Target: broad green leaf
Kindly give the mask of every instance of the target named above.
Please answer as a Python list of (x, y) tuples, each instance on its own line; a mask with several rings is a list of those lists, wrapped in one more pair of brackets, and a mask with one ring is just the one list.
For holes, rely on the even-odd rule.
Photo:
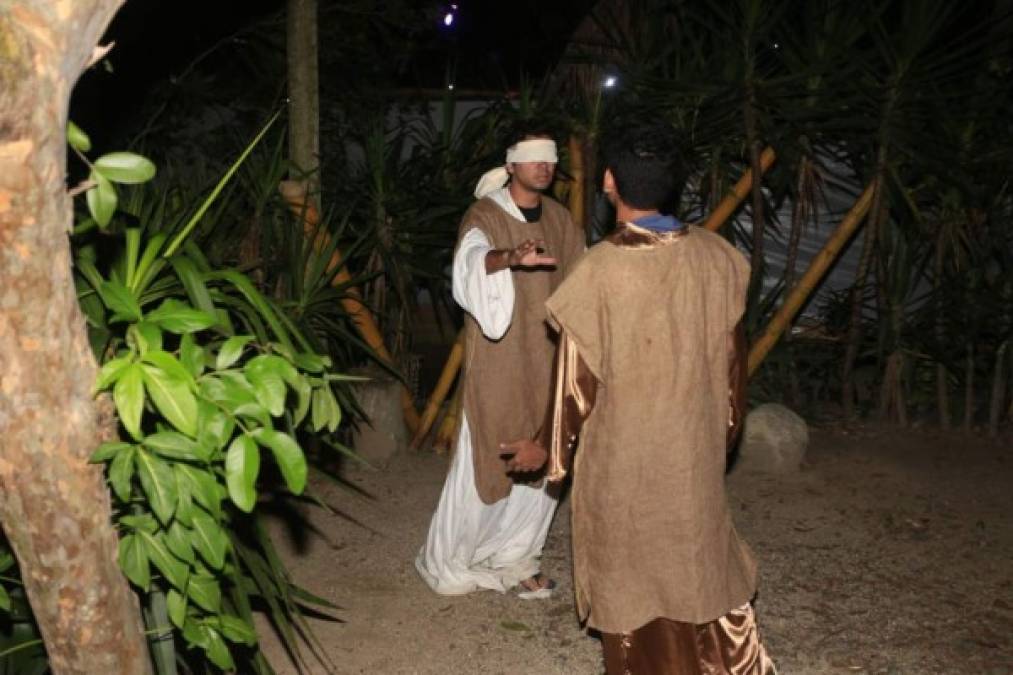
[(286, 387), (282, 377), (269, 373), (259, 373), (248, 375), (258, 401), (273, 417), (280, 417), (285, 412)]
[(143, 441), (144, 445), (165, 458), (195, 461), (203, 461), (207, 458), (200, 452), (196, 442), (181, 433), (169, 431), (165, 431), (147, 435)]
[(86, 201), (90, 214), (101, 228), (105, 228), (110, 222), (116, 210), (118, 199), (117, 192), (111, 181), (96, 170), (91, 170), (89, 180), (97, 184), (86, 191)]
[(271, 450), (284, 478), (289, 490), (295, 494), (301, 494), (305, 487), (307, 475), (307, 466), (305, 456), (302, 450), (293, 438), (285, 433), (261, 428), (253, 433), (255, 440)]
[(286, 360), (280, 356), (267, 354), (256, 356), (245, 366), (244, 370), (249, 378), (252, 375), (273, 375), (281, 378), (287, 382), (293, 382), (298, 375), (298, 373), (292, 365)]
[(186, 616), (182, 630), (184, 639), (192, 646), (198, 646), (202, 648), (206, 648), (208, 644), (208, 638), (206, 634), (202, 629), (202, 624)]
[(246, 513), (250, 513), (257, 501), (256, 482), (260, 467), (260, 454), (256, 443), (247, 434), (241, 434), (235, 438), (229, 447), (225, 461), (226, 481), (230, 497), (237, 507)]
[(222, 449), (232, 436), (235, 426), (234, 420), (219, 408), (205, 400), (199, 400), (198, 405), (198, 442), (211, 451), (208, 456), (209, 458), (218, 450)]
[(180, 468), (183, 464), (173, 464), (176, 480), (178, 496), (177, 507), (173, 519), (188, 527), (192, 526), (192, 518), (197, 509), (193, 504), (192, 487), (191, 483), (182, 472)]
[(220, 622), (221, 631), (224, 636), (231, 641), (245, 644), (249, 646), (254, 646), (257, 642), (257, 637), (254, 629), (251, 624), (239, 617), (222, 613), (218, 618)]
[(131, 447), (130, 444), (122, 442), (106, 442), (101, 444), (97, 450), (92, 455), (89, 460), (90, 463), (102, 463), (114, 458), (120, 451)]
[(121, 374), (114, 386), (113, 397), (121, 423), (131, 436), (139, 440), (141, 436), (140, 424), (144, 403), (143, 371), (140, 365), (132, 362)]
[(204, 369), (204, 352), (203, 348), (195, 343), (192, 334), (186, 333), (181, 337), (179, 359), (189, 373), (191, 377), (196, 378), (202, 374)]
[(0, 554), (0, 573), (5, 572), (13, 567), (15, 563), (15, 559), (13, 555), (10, 551), (2, 551)]
[(113, 152), (99, 157), (95, 162), (95, 167), (111, 181), (123, 184), (136, 184), (146, 182), (152, 179), (156, 172), (156, 167), (151, 161), (144, 157), (130, 152)]
[(96, 392), (104, 390), (114, 383), (132, 362), (132, 356), (124, 356), (111, 359), (101, 366), (93, 391)]
[(179, 522), (175, 520), (166, 532), (165, 541), (168, 548), (172, 554), (184, 561), (192, 565), (196, 563), (196, 558), (190, 540), (190, 535), (187, 529)]
[(5, 612), (9, 612), (11, 608), (11, 600), (9, 595), (5, 588), (0, 584), (0, 610)]
[(182, 628), (185, 622), (187, 605), (186, 598), (174, 589), (169, 589), (166, 598), (167, 609), (171, 622), (178, 628)]
[(193, 524), (190, 534), (193, 545), (201, 555), (214, 569), (219, 570), (224, 565), (225, 557), (228, 546), (228, 536), (215, 520), (209, 516), (199, 513), (194, 513)]
[(73, 121), (68, 121), (67, 132), (67, 139), (69, 144), (78, 151), (85, 153), (91, 151), (91, 142), (87, 134), (80, 129)]
[(296, 426), (300, 425), (309, 410), (312, 394), (312, 388), (305, 376), (299, 375), (294, 383), (290, 383), (297, 394), (297, 404), (296, 408), (293, 412), (293, 425)]
[(217, 356), (215, 368), (218, 370), (223, 370), (232, 366), (240, 357), (245, 347), (253, 338), (253, 336), (245, 335), (240, 335), (231, 337), (224, 341), (220, 348)]
[[(218, 311), (214, 304), (207, 286), (204, 280), (204, 276), (195, 263), (190, 257), (182, 254), (177, 254), (170, 257), (169, 261), (186, 291), (188, 297), (195, 308), (214, 314)], [(219, 325), (227, 325), (221, 317), (217, 317)]]
[(134, 461), (137, 450), (133, 445), (117, 453), (110, 464), (109, 473), (109, 481), (117, 497), (124, 502), (129, 501), (131, 493), (131, 481), (134, 471)]
[(150, 589), (150, 573), (148, 557), (143, 542), (137, 534), (127, 534), (119, 541), (118, 550), (118, 560), (120, 568), (131, 582), (146, 592)]
[(215, 578), (204, 574), (195, 574), (190, 577), (187, 594), (194, 602), (207, 611), (215, 613), (219, 612), (221, 607), (221, 592), (219, 584)]
[(206, 654), (211, 662), (223, 670), (232, 670), (235, 666), (227, 645), (218, 632), (210, 626), (206, 625), (202, 625), (201, 630), (205, 633), (208, 644), (206, 648)]
[(148, 558), (169, 582), (172, 586), (181, 591), (185, 591), (189, 575), (189, 571), (187, 565), (172, 555), (162, 537), (139, 531), (137, 536), (141, 538)]
[(171, 377), (186, 383), (192, 390), (196, 390), (196, 384), (190, 372), (176, 357), (170, 353), (160, 350), (150, 351), (142, 356), (141, 360), (159, 368)]
[(330, 417), (330, 411), (328, 399), (322, 387), (313, 390), (312, 397), (311, 423), (313, 431), (319, 431), (327, 425)]
[(156, 408), (175, 428), (192, 437), (196, 437), (197, 415), (197, 400), (186, 382), (173, 377), (160, 368), (145, 364), (142, 368), (144, 383), (149, 394)]
[(158, 308), (147, 313), (146, 319), (158, 324), (164, 329), (177, 334), (199, 331), (215, 325), (216, 321), (214, 316), (206, 312), (196, 309), (176, 299), (168, 298)]
[(107, 280), (102, 282), (99, 291), (102, 298), (106, 305), (114, 314), (113, 319), (133, 322), (141, 320), (141, 310), (137, 299), (125, 285), (115, 280)]
[[(186, 488), (195, 500), (204, 507), (216, 517), (220, 517), (221, 511), (222, 489), (214, 475), (208, 471), (186, 464), (179, 463), (174, 465), (174, 469), (178, 482), (186, 484)], [(195, 509), (194, 514), (199, 513)]]
[(162, 349), (162, 330), (156, 325), (146, 321), (141, 321), (130, 326), (127, 333), (128, 343), (143, 355), (150, 351)]
[(137, 450), (137, 463), (138, 473), (143, 490), (148, 497), (149, 503), (158, 518), (164, 525), (168, 525), (176, 508), (178, 497), (176, 481), (170, 465), (152, 454), (143, 450)]
[(325, 385), (324, 389), (328, 407), (328, 430), (332, 432), (336, 431), (342, 419), (342, 411), (334, 395), (330, 385)]
[(322, 373), (325, 367), (323, 358), (317, 354), (311, 353), (302, 353), (294, 355), (293, 360), (296, 366), (305, 371), (313, 373)]
[(150, 513), (126, 515), (119, 517), (118, 524), (133, 530), (143, 530), (152, 533), (156, 532), (159, 528), (158, 523)]
[(151, 281), (164, 264), (157, 257), (166, 238), (164, 233), (149, 234), (144, 252), (136, 266), (133, 275), (127, 279), (132, 290), (139, 294), (144, 292)]

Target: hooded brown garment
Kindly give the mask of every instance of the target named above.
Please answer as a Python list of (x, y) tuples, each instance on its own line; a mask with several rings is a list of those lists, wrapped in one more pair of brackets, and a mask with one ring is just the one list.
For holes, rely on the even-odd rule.
[(590, 249), (547, 303), (549, 314), (576, 346), (581, 358), (598, 381), (593, 408), (582, 427), (573, 470), (572, 521), (575, 587), (579, 614), (591, 626), (609, 634), (630, 632), (659, 617), (696, 624), (711, 621), (748, 602), (756, 590), (756, 567), (748, 547), (738, 538), (727, 507), (724, 485), (726, 439), (729, 422), (729, 338), (743, 314), (749, 268), (742, 255), (718, 235), (690, 226), (686, 234), (651, 245), (631, 245), (620, 236)]
[(526, 239), (544, 239), (546, 254), (557, 259), (555, 268), (511, 271), (515, 297), (511, 322), (506, 334), (497, 341), (485, 337), (478, 324), (470, 315), (466, 315), (466, 351), (462, 374), (464, 390), (463, 407), (471, 434), (474, 451), (475, 483), (483, 503), (491, 504), (509, 495), (513, 482), (506, 473), (498, 444), (533, 436), (541, 422), (548, 402), (550, 374), (555, 346), (553, 335), (546, 322), (545, 301), (558, 286), (584, 248), (584, 234), (573, 223), (566, 209), (550, 198), (542, 197), (542, 217), (535, 223), (515, 219), (489, 198), (480, 199), (466, 212), (459, 230), (459, 242), (468, 231), (476, 228), (482, 231), (495, 249), (513, 249)]

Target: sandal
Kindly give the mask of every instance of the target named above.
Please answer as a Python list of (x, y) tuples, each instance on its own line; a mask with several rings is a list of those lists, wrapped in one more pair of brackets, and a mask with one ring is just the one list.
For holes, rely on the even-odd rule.
[(520, 582), (517, 587), (517, 597), (524, 600), (541, 599), (546, 599), (551, 597), (556, 586), (556, 582), (539, 572), (533, 576)]

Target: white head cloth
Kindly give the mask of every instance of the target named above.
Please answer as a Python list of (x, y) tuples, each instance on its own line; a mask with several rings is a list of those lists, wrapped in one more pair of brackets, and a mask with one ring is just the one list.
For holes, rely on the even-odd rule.
[[(531, 139), (521, 141), (508, 148), (506, 155), (506, 163), (542, 162), (557, 163), (558, 159), (556, 144), (552, 139)], [(502, 188), (509, 181), (509, 174), (504, 166), (499, 166), (485, 173), (480, 179), (475, 189), (474, 196), (480, 199), (495, 190)]]

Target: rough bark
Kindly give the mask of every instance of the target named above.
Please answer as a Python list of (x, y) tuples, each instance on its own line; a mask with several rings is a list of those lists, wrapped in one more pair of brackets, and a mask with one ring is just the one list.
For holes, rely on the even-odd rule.
[(289, 158), (300, 175), (292, 177), (310, 180), (310, 193), (314, 195), (319, 187), (319, 110), (317, 0), (287, 0), (287, 48), (289, 115)]
[(73, 287), (68, 232), (72, 223), (72, 210), (65, 183), (67, 109), (72, 86), (89, 60), (93, 47), (122, 0), (26, 0), (0, 3), (0, 355), (0, 519), (20, 564), (24, 584), (48, 651), (54, 674), (145, 673), (151, 672), (137, 602), (116, 562), (117, 536), (111, 522), (111, 506), (101, 467), (86, 462), (108, 426), (91, 391), (97, 370)]

